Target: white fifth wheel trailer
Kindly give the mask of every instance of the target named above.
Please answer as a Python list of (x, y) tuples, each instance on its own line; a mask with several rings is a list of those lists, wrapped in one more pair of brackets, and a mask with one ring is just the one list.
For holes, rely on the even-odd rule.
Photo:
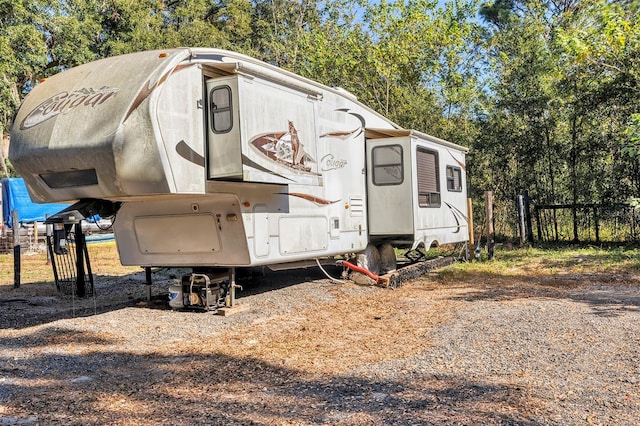
[[(391, 246), (413, 248), (467, 241), (465, 148), (414, 130), (405, 130), (361, 103), (345, 90), (331, 88), (238, 53), (208, 48), (182, 48), (141, 52), (104, 59), (69, 69), (34, 87), (17, 112), (11, 136), (10, 160), (25, 180), (33, 199), (42, 202), (78, 202), (58, 216), (64, 220), (97, 214), (115, 215), (114, 232), (120, 258), (123, 265), (194, 267), (199, 273), (186, 280), (184, 285), (216, 289), (200, 303), (213, 304), (228, 291), (207, 268), (228, 268), (295, 263), (350, 253), (370, 252), (383, 245), (383, 261)], [(379, 266), (377, 260), (363, 266), (375, 271)]]

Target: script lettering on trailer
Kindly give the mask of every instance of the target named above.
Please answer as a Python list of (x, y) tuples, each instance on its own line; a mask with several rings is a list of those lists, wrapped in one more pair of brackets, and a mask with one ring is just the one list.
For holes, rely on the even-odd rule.
[(327, 154), (322, 158), (320, 163), (322, 171), (327, 171), (341, 169), (347, 165), (348, 161), (344, 159), (335, 158), (333, 154)]
[(30, 128), (59, 115), (66, 113), (78, 107), (94, 107), (103, 103), (117, 94), (120, 89), (104, 86), (100, 89), (88, 88), (83, 88), (69, 92), (67, 91), (58, 93), (46, 100), (29, 113), (21, 123), (20, 127), (22, 130)]

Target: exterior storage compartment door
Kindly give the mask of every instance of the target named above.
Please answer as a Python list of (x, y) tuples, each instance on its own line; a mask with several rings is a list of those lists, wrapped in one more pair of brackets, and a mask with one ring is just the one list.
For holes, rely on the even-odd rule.
[(242, 164), (241, 137), (239, 121), (238, 96), (238, 89), (237, 76), (212, 79), (207, 81), (206, 111), (207, 115), (207, 155), (208, 179), (242, 180)]

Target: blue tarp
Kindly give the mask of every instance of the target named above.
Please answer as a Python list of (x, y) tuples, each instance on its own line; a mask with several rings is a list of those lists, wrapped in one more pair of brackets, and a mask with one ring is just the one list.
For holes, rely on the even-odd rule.
[(87, 244), (94, 243), (98, 243), (114, 241), (115, 239), (114, 234), (112, 233), (108, 233), (104, 234), (96, 234), (88, 235), (84, 238)]
[(19, 222), (25, 223), (29, 223), (37, 221), (42, 222), (46, 220), (47, 215), (52, 215), (60, 211), (69, 206), (69, 204), (47, 203), (43, 204), (35, 203), (31, 200), (23, 178), (5, 178), (1, 180), (2, 186), (2, 213), (3, 221), (10, 227), (12, 227), (12, 221), (11, 212), (17, 209)]

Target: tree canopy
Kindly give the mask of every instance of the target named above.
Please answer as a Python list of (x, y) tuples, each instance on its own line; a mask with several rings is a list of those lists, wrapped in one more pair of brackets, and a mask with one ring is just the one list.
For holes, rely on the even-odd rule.
[(494, 190), (498, 211), (510, 209), (514, 195), (525, 188), (538, 203), (619, 202), (640, 197), (640, 24), (637, 19), (640, 1), (578, 0), (391, 0), (369, 1), (247, 0), (0, 0), (0, 131), (6, 135), (19, 102), (41, 78), (98, 58), (141, 50), (187, 46), (217, 47), (242, 52), (331, 86), (340, 86), (354, 93), (360, 100), (405, 127), (417, 129), (469, 147), (468, 171), (471, 194), (479, 200), (482, 190)]

